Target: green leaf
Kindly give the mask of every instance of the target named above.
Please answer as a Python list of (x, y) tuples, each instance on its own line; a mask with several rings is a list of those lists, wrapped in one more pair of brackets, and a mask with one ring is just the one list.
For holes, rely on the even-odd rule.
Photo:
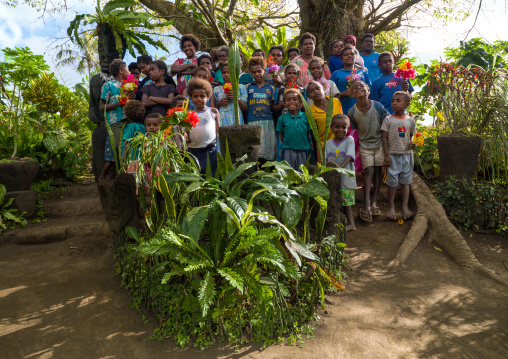
[(248, 208), (248, 205), (245, 199), (236, 197), (228, 197), (226, 201), (228, 205), (235, 213), (238, 218), (243, 218), (245, 212)]
[(318, 239), (318, 242), (321, 238), (321, 237), (324, 227), (326, 217), (327, 209), (327, 201), (322, 198), (323, 197), (317, 196), (313, 198), (318, 202), (318, 203), (320, 207), (320, 210), (317, 217), (316, 218), (316, 231)]
[(196, 207), (189, 211), (186, 216), (182, 228), (182, 234), (187, 236), (191, 238), (196, 241), (198, 240), (205, 223), (206, 219), (208, 215), (208, 206), (203, 206), (199, 207)]
[(304, 106), (306, 116), (312, 131), (315, 141), (315, 145), (317, 148), (317, 153), (321, 155), (322, 154), (323, 154), (324, 149), (322, 148), (319, 134), (319, 130), (317, 124), (310, 108), (307, 102), (301, 93), (300, 96), (302, 102)]
[(199, 290), (199, 294), (198, 296), (200, 305), (202, 309), (202, 316), (206, 316), (215, 297), (215, 278), (211, 272), (207, 272), (204, 279), (201, 281), (201, 285)]
[(229, 282), (229, 284), (239, 291), (243, 294), (244, 290), (243, 285), (243, 278), (236, 272), (232, 269), (227, 267), (219, 269), (216, 271), (225, 279)]
[(202, 177), (199, 175), (190, 173), (178, 172), (174, 172), (172, 173), (163, 175), (167, 183), (184, 182), (188, 182), (203, 181)]
[(136, 240), (138, 243), (139, 241), (139, 234), (137, 229), (133, 227), (129, 226), (127, 226), (126, 228), (125, 226), (125, 231), (129, 238)]
[(51, 152), (56, 154), (57, 153), (59, 148), (56, 138), (58, 136), (52, 135), (47, 135), (43, 141), (44, 146)]
[(237, 38), (235, 40), (230, 48), (228, 55), (228, 66), (232, 88), (233, 94), (233, 99), (235, 119), (235, 124), (240, 126), (240, 119), (238, 99), (239, 93), (239, 79), (241, 71), (240, 58), (238, 43)]
[(299, 197), (295, 196), (290, 196), (289, 200), (284, 204), (283, 215), (283, 222), (289, 230), (290, 229), (294, 228), (298, 223), (302, 214), (303, 202)]
[(162, 194), (164, 198), (165, 208), (166, 213), (169, 219), (173, 221), (173, 222), (176, 221), (176, 210), (174, 201), (169, 189), (168, 185), (164, 177), (165, 176), (159, 176), (158, 180), (158, 184), (159, 190)]
[(293, 188), (295, 190), (302, 194), (310, 197), (314, 197), (319, 196), (325, 198), (329, 198), (329, 191), (327, 187), (322, 183), (316, 180), (313, 180), (309, 182)]
[(134, 1), (130, 0), (112, 0), (108, 2), (107, 2), (103, 8), (102, 10), (102, 14), (103, 16), (107, 16), (112, 11), (116, 9), (131, 7), (136, 7), (137, 5), (138, 4)]
[(230, 184), (239, 176), (246, 170), (255, 165), (256, 165), (256, 162), (248, 162), (250, 163), (246, 163), (242, 164), (232, 171), (227, 174), (224, 180), (224, 186), (228, 186)]
[(6, 192), (6, 187), (2, 184), (0, 184), (0, 205), (3, 204), (5, 197), (7, 190)]

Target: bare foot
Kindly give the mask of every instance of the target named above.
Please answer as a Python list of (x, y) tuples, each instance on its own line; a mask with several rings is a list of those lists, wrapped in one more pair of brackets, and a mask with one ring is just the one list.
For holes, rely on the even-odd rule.
[(413, 212), (408, 209), (410, 208), (404, 207), (406, 208), (402, 208), (402, 211), (403, 219), (406, 220), (409, 218), (411, 218), (414, 214)]
[(386, 215), (389, 219), (394, 220), (396, 219), (396, 216), (394, 207), (390, 207), (388, 210), (387, 215)]
[(351, 231), (355, 231), (356, 229), (356, 227), (354, 223), (350, 224), (346, 226), (346, 230), (347, 232)]

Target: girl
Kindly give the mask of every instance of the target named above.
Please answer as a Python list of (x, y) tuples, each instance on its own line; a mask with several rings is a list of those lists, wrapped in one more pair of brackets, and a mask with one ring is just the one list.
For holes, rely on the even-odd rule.
[[(314, 58), (314, 54), (316, 42), (315, 36), (307, 32), (300, 37), (299, 42), (300, 47), (302, 51), (302, 55), (295, 58), (291, 61), (300, 67), (300, 71), (299, 82), (301, 86), (306, 86), (309, 82), (313, 80), (312, 75), (309, 70), (309, 65), (310, 61)], [(324, 75), (326, 79), (330, 79), (330, 71), (325, 64)]]
[[(214, 87), (210, 103), (211, 103), (211, 107), (218, 109), (220, 116), (220, 126), (227, 126), (235, 124), (235, 119), (233, 99), (233, 91), (231, 90), (226, 93), (225, 94), (224, 87)], [(244, 85), (240, 84), (239, 85), (240, 124), (244, 124), (243, 114), (242, 111), (247, 111), (247, 91)], [(227, 62), (221, 64), (221, 70), (225, 83), (230, 83), (228, 64)]]
[[(313, 80), (319, 82), (323, 87), (326, 96), (330, 96), (338, 98), (339, 94), (337, 87), (333, 81), (327, 80), (324, 76), (324, 61), (318, 57), (314, 57), (309, 63), (309, 69), (313, 77)], [(311, 99), (307, 99), (309, 106), (312, 106), (313, 101)]]
[(336, 85), (340, 92), (339, 96), (344, 114), (348, 114), (349, 109), (356, 103), (356, 99), (352, 95), (352, 77), (357, 77), (353, 80), (363, 80), (370, 88), (371, 83), (367, 72), (361, 69), (355, 68), (355, 60), (356, 56), (354, 50), (351, 46), (346, 46), (341, 52), (341, 58), (344, 64), (342, 68), (334, 72), (330, 80), (332, 80)]
[(331, 55), (329, 59), (329, 67), (332, 74), (343, 66), (343, 63), (340, 57), (340, 53), (342, 50), (344, 46), (343, 42), (340, 40), (334, 40), (331, 44)]
[(247, 122), (252, 125), (258, 125), (263, 129), (259, 157), (259, 161), (261, 165), (268, 161), (273, 161), (275, 158), (277, 142), (272, 114), (274, 103), (275, 93), (275, 89), (264, 81), (264, 77), (266, 65), (266, 61), (261, 57), (253, 57), (249, 59), (248, 67), (250, 72), (254, 79), (254, 82), (246, 86), (248, 96), (247, 113)]
[[(269, 51), (269, 54), (273, 62), (275, 62), (280, 68), (278, 72), (273, 74), (265, 73), (265, 81), (270, 85), (275, 86), (284, 85), (284, 66), (281, 65), (284, 59), (284, 51), (282, 46), (272, 46)], [(268, 65), (271, 66), (270, 62)]]
[(352, 47), (354, 51), (356, 56), (355, 65), (360, 68), (364, 69), (364, 63), (363, 59), (359, 54), (358, 50), (356, 48), (356, 37), (352, 35), (347, 35), (344, 41), (344, 46), (348, 45)]
[[(120, 144), (122, 128), (125, 122), (123, 109), (124, 105), (119, 101), (121, 94), (120, 90), (122, 81), (127, 79), (127, 77), (130, 73), (125, 62), (120, 59), (114, 59), (109, 67), (110, 73), (115, 79), (107, 82), (102, 86), (101, 95), (100, 109), (103, 113), (106, 109), (106, 119), (108, 122), (114, 135), (114, 141), (117, 148)], [(106, 161), (99, 179), (100, 180), (104, 179), (109, 168), (114, 161), (114, 156), (109, 137), (108, 135), (105, 145), (105, 161)], [(135, 93), (129, 94), (130, 98), (135, 98)]]
[(200, 47), (200, 42), (197, 37), (191, 34), (183, 35), (180, 41), (180, 48), (185, 54), (187, 58), (179, 58), (171, 67), (171, 75), (177, 75), (177, 90), (179, 94), (184, 95), (187, 93), (186, 89), (188, 81), (192, 78), (196, 68), (198, 67), (196, 53)]
[(147, 114), (158, 113), (164, 116), (171, 105), (174, 97), (177, 92), (175, 86), (166, 83), (164, 79), (167, 72), (167, 66), (163, 61), (155, 60), (150, 64), (149, 71), (150, 78), (153, 82), (151, 85), (145, 86), (141, 89), (142, 94), (142, 104), (148, 109)]
[(220, 120), (219, 112), (214, 108), (207, 107), (206, 103), (212, 95), (212, 88), (209, 82), (202, 79), (192, 79), (188, 85), (188, 92), (192, 100), (196, 107), (196, 112), (200, 119), (199, 123), (196, 127), (192, 128), (187, 138), (189, 152), (197, 158), (202, 174), (206, 174), (207, 158), (209, 158), (213, 175), (217, 167), (217, 159), (216, 142)]
[(300, 50), (298, 47), (292, 47), (287, 50), (287, 54), (289, 62), (290, 62), (295, 58), (301, 55)]
[(217, 63), (218, 68), (215, 78), (222, 84), (224, 84), (224, 82), (220, 67), (221, 64), (228, 61), (229, 47), (225, 46), (221, 46), (217, 51), (218, 59), (218, 65)]

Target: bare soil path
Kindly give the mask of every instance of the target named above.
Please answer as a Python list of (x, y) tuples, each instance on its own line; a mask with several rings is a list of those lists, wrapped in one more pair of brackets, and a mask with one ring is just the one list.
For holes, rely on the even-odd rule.
[[(387, 270), (386, 265), (393, 257), (410, 227), (411, 222), (398, 226), (381, 217), (369, 224), (358, 223), (358, 230), (348, 236), (349, 274), (345, 291), (328, 296), (325, 310), (320, 311), (321, 320), (316, 323), (315, 337), (308, 339), (299, 347), (280, 344), (261, 350), (259, 345), (246, 345), (239, 349), (221, 345), (202, 351), (193, 348), (179, 349), (171, 342), (164, 343), (148, 339), (156, 325), (152, 320), (144, 326), (135, 310), (128, 307), (132, 300), (115, 277), (113, 249), (107, 236), (88, 234), (53, 243), (29, 245), (0, 244), (0, 358), (284, 358), (508, 358), (508, 289), (479, 274), (468, 272), (460, 268), (445, 254), (423, 240), (403, 267), (395, 271)], [(466, 233), (466, 238), (481, 262), (508, 278), (502, 264), (502, 258), (508, 259), (508, 238)]]

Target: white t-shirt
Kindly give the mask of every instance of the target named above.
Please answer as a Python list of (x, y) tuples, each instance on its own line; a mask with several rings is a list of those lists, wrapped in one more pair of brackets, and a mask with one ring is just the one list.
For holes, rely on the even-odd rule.
[(190, 130), (190, 139), (189, 148), (205, 148), (209, 145), (216, 142), (216, 137), (217, 139), (215, 120), (210, 108), (209, 108), (204, 111), (200, 112), (195, 111), (200, 119), (200, 123)]

